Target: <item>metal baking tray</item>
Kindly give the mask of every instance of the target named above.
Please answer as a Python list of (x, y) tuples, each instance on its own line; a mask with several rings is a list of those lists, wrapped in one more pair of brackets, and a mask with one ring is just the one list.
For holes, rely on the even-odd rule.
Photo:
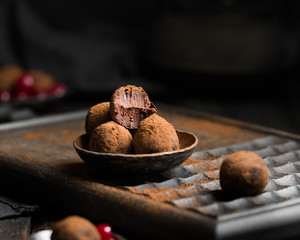
[[(84, 121), (87, 110), (60, 115), (0, 125), (0, 184), (2, 189), (29, 201), (48, 207), (49, 211), (59, 211), (63, 209), (70, 214), (79, 214), (92, 220), (109, 222), (119, 232), (128, 232), (145, 239), (256, 239), (286, 239), (300, 235), (300, 200), (299, 196), (300, 152), (299, 135), (292, 134), (183, 108), (161, 105), (158, 113), (174, 124), (175, 128), (193, 132), (199, 138), (199, 143), (192, 157), (181, 165), (168, 170), (162, 173), (138, 176), (125, 176), (100, 173), (83, 162), (76, 153), (72, 145), (74, 139), (84, 132)], [(218, 178), (218, 173), (223, 157), (237, 150), (251, 150), (262, 156), (269, 169), (270, 180), (264, 192), (258, 196), (230, 199), (221, 190)]]

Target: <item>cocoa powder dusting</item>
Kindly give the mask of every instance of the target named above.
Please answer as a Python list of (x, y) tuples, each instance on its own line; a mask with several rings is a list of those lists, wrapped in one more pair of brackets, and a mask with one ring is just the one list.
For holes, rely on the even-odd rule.
[(40, 141), (38, 140), (44, 141), (48, 143), (61, 143), (72, 144), (76, 137), (83, 133), (81, 132), (83, 131), (73, 131), (75, 130), (70, 131), (65, 129), (63, 130), (61, 130), (53, 132), (44, 132), (46, 131), (32, 132), (26, 133), (23, 138), (27, 140), (34, 141)]
[[(169, 202), (173, 200), (184, 198), (188, 198), (194, 196), (199, 193), (199, 186), (219, 179), (219, 171), (221, 164), (221, 160), (217, 161), (207, 160), (202, 160), (200, 161), (193, 158), (189, 158), (181, 165), (186, 166), (193, 164), (193, 171), (200, 173), (195, 175), (192, 182), (186, 182), (182, 181), (180, 185), (175, 187), (146, 187), (140, 191), (135, 187), (127, 187), (128, 190), (135, 194), (144, 196), (148, 198), (162, 202)], [(214, 190), (220, 186), (213, 186), (213, 188), (207, 184), (205, 187), (201, 187), (201, 193), (205, 194), (210, 191)], [(205, 177), (201, 173), (205, 173)]]

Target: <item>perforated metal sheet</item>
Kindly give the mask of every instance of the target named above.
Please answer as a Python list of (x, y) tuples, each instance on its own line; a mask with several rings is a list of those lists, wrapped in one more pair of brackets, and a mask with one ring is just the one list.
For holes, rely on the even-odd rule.
[[(196, 152), (184, 163), (180, 166), (170, 169), (161, 174), (166, 180), (159, 182), (152, 182), (132, 187), (128, 187), (128, 190), (136, 194), (139, 194), (157, 201), (167, 202), (176, 206), (203, 214), (215, 217), (223, 216), (228, 214), (245, 211), (256, 208), (259, 210), (262, 206), (267, 206), (284, 202), (300, 197), (300, 143), (296, 141), (274, 136), (267, 136), (256, 140), (235, 145)], [(227, 155), (240, 150), (247, 150), (255, 152), (263, 158), (268, 167), (270, 175), (270, 180), (263, 193), (257, 196), (231, 199), (222, 192), (219, 181), (219, 171), (223, 158)]]

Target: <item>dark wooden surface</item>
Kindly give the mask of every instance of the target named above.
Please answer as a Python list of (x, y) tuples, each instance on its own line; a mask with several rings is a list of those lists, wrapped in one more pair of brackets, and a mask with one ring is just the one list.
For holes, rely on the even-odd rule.
[[(139, 184), (157, 177), (151, 175), (135, 178), (121, 176), (101, 175), (94, 169), (84, 163), (77, 155), (72, 145), (74, 139), (84, 132), (84, 113), (74, 118), (50, 118), (27, 123), (7, 125), (1, 128), (0, 135), (0, 160), (1, 178), (6, 180), (5, 186), (1, 186), (3, 190), (14, 194), (21, 199), (40, 204), (44, 212), (40, 216), (33, 218), (23, 218), (0, 221), (3, 225), (10, 224), (20, 228), (16, 231), (11, 228), (5, 236), (2, 226), (0, 233), (1, 239), (26, 239), (25, 235), (30, 231), (34, 231), (48, 227), (49, 220), (57, 218), (67, 214), (78, 214), (87, 217), (96, 223), (105, 221), (110, 223), (116, 230), (126, 234), (135, 234), (151, 239), (157, 237), (154, 229), (160, 229), (160, 237), (179, 239), (185, 237), (202, 237), (214, 239), (215, 220), (208, 217), (188, 211), (176, 208), (170, 205), (143, 198), (123, 190), (121, 186)], [(241, 122), (185, 109), (163, 105), (158, 105), (160, 115), (164, 117), (178, 129), (192, 132), (200, 139), (196, 150), (202, 150), (234, 144), (255, 139), (272, 133), (294, 138), (300, 138), (296, 135), (247, 124)], [(15, 238), (9, 238), (15, 231)]]
[(0, 221), (0, 239), (5, 240), (24, 240), (29, 238), (31, 230), (31, 217), (17, 217), (19, 218), (5, 219)]

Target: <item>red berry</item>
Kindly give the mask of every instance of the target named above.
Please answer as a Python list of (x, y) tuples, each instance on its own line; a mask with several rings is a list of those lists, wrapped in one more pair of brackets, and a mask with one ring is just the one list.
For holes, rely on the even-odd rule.
[(33, 77), (29, 74), (24, 74), (18, 79), (14, 87), (13, 94), (12, 94), (15, 99), (22, 101), (26, 100), (31, 96), (35, 95), (34, 84), (35, 82)]
[(55, 83), (47, 92), (50, 96), (61, 96), (65, 95), (67, 91), (67, 87), (63, 84), (58, 82), (59, 83)]
[(0, 91), (0, 102), (6, 102), (10, 100), (11, 98), (11, 93), (9, 91), (3, 90), (4, 91)]
[(100, 224), (96, 226), (98, 231), (101, 236), (102, 240), (114, 240), (112, 233), (112, 231), (110, 225), (109, 225), (105, 223), (101, 224)]
[(21, 76), (16, 83), (15, 89), (19, 91), (20, 92), (25, 92), (29, 94), (30, 95), (34, 93), (34, 87), (35, 81), (33, 77), (29, 74), (25, 74)]

